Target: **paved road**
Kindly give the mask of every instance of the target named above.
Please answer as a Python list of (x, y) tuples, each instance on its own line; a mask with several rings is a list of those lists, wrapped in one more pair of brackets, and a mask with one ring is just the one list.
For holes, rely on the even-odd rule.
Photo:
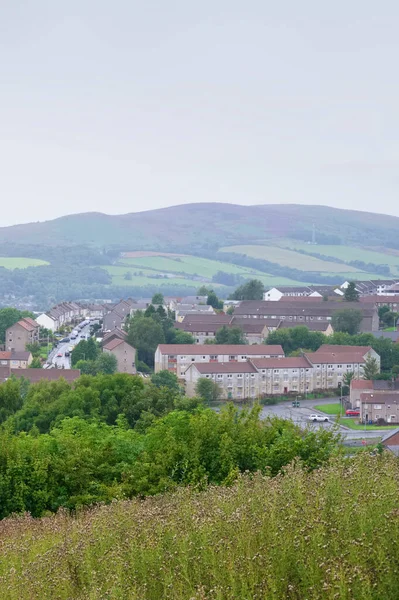
[[(286, 402), (271, 406), (262, 407), (261, 418), (267, 418), (267, 416), (274, 415), (287, 419), (291, 419), (297, 424), (303, 426), (308, 426), (315, 429), (324, 428), (328, 429), (336, 426), (335, 420), (335, 416), (329, 416), (330, 421), (326, 423), (323, 422), (319, 423), (309, 422), (308, 417), (313, 413), (324, 415), (321, 411), (314, 409), (315, 405), (319, 406), (325, 404), (335, 403), (340, 401), (340, 397), (334, 397), (325, 399), (311, 400), (300, 399), (300, 408), (293, 408), (291, 402)], [(379, 438), (387, 431), (383, 429), (379, 430), (352, 430), (340, 425), (337, 427), (341, 436), (347, 441), (359, 442), (363, 439), (374, 439)]]
[[(51, 352), (48, 358), (47, 362), (59, 368), (71, 369), (70, 357), (65, 357), (65, 353), (69, 347), (73, 347), (77, 345), (81, 340), (86, 338), (89, 334), (90, 330), (90, 323), (78, 334), (78, 338), (69, 342), (58, 345), (56, 349)], [(62, 356), (58, 356), (59, 353)]]

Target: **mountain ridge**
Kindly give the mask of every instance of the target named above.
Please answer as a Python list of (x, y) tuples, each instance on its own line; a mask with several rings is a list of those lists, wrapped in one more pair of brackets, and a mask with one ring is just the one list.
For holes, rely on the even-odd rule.
[(343, 243), (362, 244), (367, 238), (367, 243), (387, 245), (394, 248), (398, 246), (399, 217), (347, 209), (341, 209), (320, 205), (278, 204), (262, 204), (247, 206), (234, 204), (205, 202), (179, 205), (116, 215), (109, 215), (98, 211), (72, 214), (59, 217), (55, 219), (15, 225), (0, 228), (0, 243), (52, 245), (64, 246), (81, 244), (100, 247), (117, 246), (126, 246), (126, 250), (183, 248), (187, 249), (201, 247), (220, 247), (228, 244), (245, 243), (282, 237), (289, 237), (311, 241), (313, 223), (318, 237), (333, 239), (333, 243)]

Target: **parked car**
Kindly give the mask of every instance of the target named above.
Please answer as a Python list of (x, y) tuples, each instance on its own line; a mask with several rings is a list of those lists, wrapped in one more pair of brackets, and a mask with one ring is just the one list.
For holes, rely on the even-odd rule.
[(329, 418), (327, 416), (315, 414), (311, 414), (308, 419), (311, 421), (316, 422), (329, 422)]
[(360, 410), (358, 409), (349, 409), (345, 411), (346, 416), (360, 416)]
[(62, 357), (63, 356), (62, 352), (58, 352), (57, 357)]
[(70, 338), (66, 337), (66, 338), (61, 339), (59, 343), (66, 343), (70, 342)]
[(69, 357), (70, 356), (70, 352), (69, 351), (65, 351), (64, 355), (65, 357)]

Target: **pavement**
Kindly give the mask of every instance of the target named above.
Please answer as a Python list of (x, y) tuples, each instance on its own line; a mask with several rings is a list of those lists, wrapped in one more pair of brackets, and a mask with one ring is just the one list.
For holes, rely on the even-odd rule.
[[(70, 347), (74, 348), (82, 339), (86, 339), (86, 336), (89, 336), (91, 323), (82, 329), (79, 333), (78, 337), (74, 340), (70, 340), (70, 342), (63, 343), (58, 345), (54, 350), (52, 350), (48, 357), (47, 362), (53, 369), (54, 367), (59, 368), (70, 369), (71, 367), (70, 357), (66, 357), (65, 353)], [(62, 356), (58, 356), (59, 353)]]

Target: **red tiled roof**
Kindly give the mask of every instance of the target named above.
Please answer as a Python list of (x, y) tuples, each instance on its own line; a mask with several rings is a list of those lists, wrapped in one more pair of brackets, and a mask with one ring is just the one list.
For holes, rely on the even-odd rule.
[(371, 350), (371, 346), (360, 346), (342, 345), (324, 344), (314, 353), (333, 353), (335, 354), (352, 352), (361, 353), (365, 354)]
[(34, 326), (24, 320), (21, 320), (17, 322), (16, 325), (19, 325), (28, 331), (34, 331), (36, 328), (36, 326)]
[(24, 317), (22, 320), (26, 322), (35, 328), (35, 329), (39, 327), (39, 324), (31, 318), (29, 317)]
[(115, 349), (118, 346), (123, 343), (125, 343), (123, 339), (119, 338), (115, 338), (110, 341), (103, 346), (103, 349), (111, 351)]
[(359, 390), (366, 389), (373, 389), (373, 382), (370, 380), (358, 380), (352, 379), (350, 384), (350, 388), (353, 389)]
[(18, 378), (23, 378), (27, 379), (32, 383), (34, 383), (43, 380), (55, 381), (64, 378), (67, 382), (71, 382), (80, 377), (80, 369), (41, 369), (29, 368), (27, 369), (11, 369), (11, 374)]
[(306, 353), (305, 356), (314, 364), (335, 364), (339, 363), (354, 364), (361, 364), (365, 363), (364, 353), (359, 352), (335, 353), (329, 352), (321, 353), (318, 352), (314, 353)]
[(11, 358), (11, 352), (4, 351), (0, 351), (0, 360), (10, 360)]
[(258, 369), (277, 368), (308, 368), (313, 367), (305, 357), (288, 357), (286, 358), (255, 358), (251, 359), (252, 364)]
[(281, 345), (237, 345), (205, 344), (201, 345), (175, 344), (160, 344), (158, 348), (162, 354), (185, 355), (228, 355), (262, 355), (285, 355)]
[(189, 368), (194, 367), (202, 374), (231, 373), (255, 373), (257, 372), (254, 366), (249, 362), (238, 362), (234, 363), (192, 363)]

